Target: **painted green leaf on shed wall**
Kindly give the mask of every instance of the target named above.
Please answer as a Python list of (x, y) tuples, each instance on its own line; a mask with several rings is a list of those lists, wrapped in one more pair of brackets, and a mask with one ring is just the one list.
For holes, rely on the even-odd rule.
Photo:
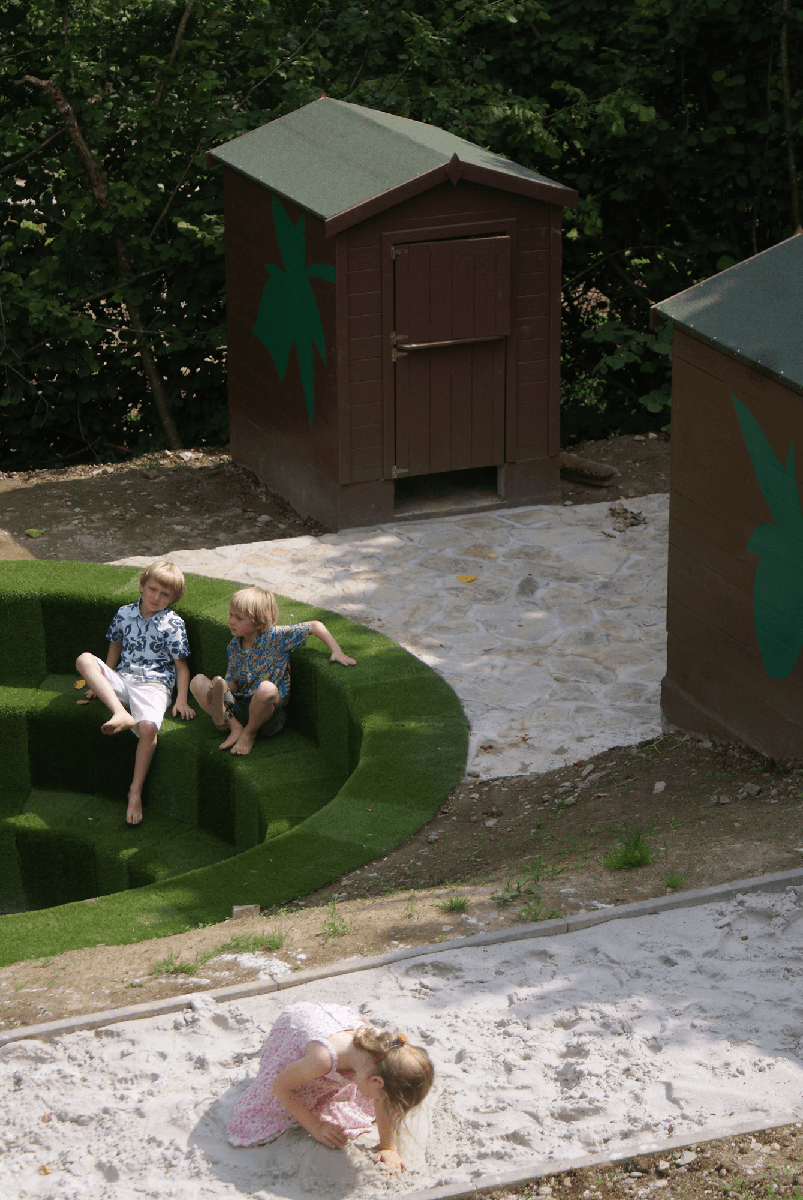
[(331, 265), (319, 263), (306, 266), (304, 220), (303, 214), (294, 225), (279, 200), (272, 197), (272, 210), (275, 230), (283, 265), (264, 264), (269, 276), (263, 290), (256, 322), (252, 330), (268, 351), (283, 383), (291, 350), (295, 343), (309, 421), (312, 427), (314, 412), (314, 370), (313, 345), (317, 347), (325, 366), (326, 362), (325, 344), (318, 304), (310, 282), (311, 277), (334, 282), (335, 270)]
[(774, 520), (760, 525), (754, 531), (747, 544), (747, 551), (759, 556), (754, 583), (754, 619), (760, 654), (765, 669), (771, 678), (782, 679), (791, 673), (803, 648), (803, 518), (795, 469), (793, 447), (790, 442), (786, 463), (783, 467), (758, 423), (744, 404), (732, 393), (732, 399), (757, 480)]

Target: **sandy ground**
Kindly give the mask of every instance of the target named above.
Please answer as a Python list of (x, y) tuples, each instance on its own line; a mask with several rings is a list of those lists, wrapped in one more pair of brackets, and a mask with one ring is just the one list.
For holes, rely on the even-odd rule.
[[(646, 1152), (668, 1134), (693, 1138), (727, 1122), (779, 1120), (800, 1112), (803, 1076), (803, 887), (777, 895), (751, 894), (727, 903), (613, 921), (575, 934), (419, 956), (385, 967), (221, 1005), (200, 994), (186, 1012), (67, 1035), (47, 1043), (24, 1039), (0, 1049), (0, 1138), (9, 1152), (0, 1156), (0, 1193), (11, 1200), (111, 1200), (251, 1196), (264, 1200), (364, 1200), (460, 1182), (595, 1152)], [(331, 1151), (294, 1130), (269, 1145), (246, 1150), (229, 1147), (224, 1132), (235, 1102), (254, 1075), (264, 1035), (283, 1006), (299, 999), (351, 1004), (374, 1024), (400, 1026), (428, 1048), (438, 1071), (436, 1089), (413, 1123), (404, 1148), (412, 1171), (396, 1180), (372, 1164), (370, 1135), (343, 1151)]]

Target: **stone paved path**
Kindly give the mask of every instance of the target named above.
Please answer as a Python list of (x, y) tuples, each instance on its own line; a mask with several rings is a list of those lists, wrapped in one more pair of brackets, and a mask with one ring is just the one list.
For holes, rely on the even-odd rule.
[[(186, 571), (254, 584), (338, 612), (390, 636), (442, 674), (458, 694), (472, 726), (468, 768), (483, 778), (547, 771), (616, 745), (635, 743), (660, 734), (659, 685), (665, 670), (665, 631), (668, 495), (659, 494), (626, 501), (629, 510), (643, 513), (648, 522), (615, 533), (608, 501), (575, 507), (541, 506), (386, 525), (322, 536), (164, 553)], [(119, 561), (139, 565), (150, 560), (137, 557)]]

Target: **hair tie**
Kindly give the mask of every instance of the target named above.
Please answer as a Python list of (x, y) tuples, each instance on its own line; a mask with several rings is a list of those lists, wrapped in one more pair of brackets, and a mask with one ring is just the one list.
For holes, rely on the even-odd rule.
[(397, 1034), (395, 1039), (392, 1044), (392, 1048), (398, 1048), (406, 1044), (407, 1044), (408, 1040), (407, 1036), (401, 1032)]

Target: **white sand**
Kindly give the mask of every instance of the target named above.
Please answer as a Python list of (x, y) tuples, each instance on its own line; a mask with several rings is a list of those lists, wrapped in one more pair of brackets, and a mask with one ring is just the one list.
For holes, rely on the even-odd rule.
[[(756, 1124), (800, 1112), (803, 1093), (803, 887), (777, 895), (751, 894), (732, 902), (616, 921), (569, 935), (417, 957), (386, 967), (221, 1006), (201, 995), (185, 1013), (71, 1034), (48, 1043), (22, 1040), (0, 1049), (0, 1194), (7, 1200), (36, 1200), (255, 1197), (265, 1200), (360, 1200), (472, 1179), (584, 1154), (648, 1146), (674, 1126), (674, 1137), (753, 1118)], [(420, 1145), (409, 1150), (417, 1169), (396, 1181), (372, 1164), (370, 1135), (343, 1151), (327, 1150), (297, 1130), (255, 1149), (234, 1149), (226, 1142), (225, 1129), (235, 1101), (253, 1076), (264, 1035), (281, 1008), (300, 998), (352, 1004), (375, 1024), (397, 1024), (428, 1046), (437, 1068), (437, 1089), (417, 1124)]]

